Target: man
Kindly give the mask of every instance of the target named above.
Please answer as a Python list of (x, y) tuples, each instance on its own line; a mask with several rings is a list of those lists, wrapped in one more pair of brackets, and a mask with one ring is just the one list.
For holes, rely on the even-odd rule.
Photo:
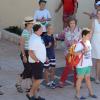
[(35, 97), (40, 85), (42, 77), (43, 77), (43, 64), (46, 60), (46, 49), (42, 39), (41, 38), (41, 34), (43, 33), (43, 29), (41, 25), (39, 24), (37, 24), (33, 26), (33, 30), (34, 32), (30, 38), (29, 43), (29, 62), (31, 67), (32, 65), (32, 70), (33, 82), (34, 80), (32, 87), (30, 91), (26, 96), (27, 96), (29, 100), (46, 100), (43, 98), (39, 97), (37, 98)]
[(61, 1), (58, 7), (55, 12), (58, 12), (61, 8), (63, 5), (63, 27), (64, 29), (67, 25), (67, 21), (70, 16), (75, 16), (77, 11), (78, 3), (78, 1), (76, 0), (61, 0)]

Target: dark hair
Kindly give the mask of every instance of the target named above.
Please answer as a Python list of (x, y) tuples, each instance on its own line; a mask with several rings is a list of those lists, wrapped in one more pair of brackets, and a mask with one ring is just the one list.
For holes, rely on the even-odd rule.
[(86, 34), (90, 34), (90, 31), (85, 29), (85, 30), (82, 31), (82, 37), (88, 35)]
[(25, 24), (25, 28), (29, 25)]
[(42, 26), (39, 24), (35, 24), (33, 27), (33, 31), (35, 32), (39, 30)]
[(70, 18), (69, 16), (67, 23), (68, 21), (68, 25), (70, 28), (70, 23), (71, 21), (75, 21), (76, 26), (77, 25), (77, 21), (75, 17), (71, 16)]
[(39, 4), (43, 3), (47, 3), (47, 1), (43, 0), (39, 0)]

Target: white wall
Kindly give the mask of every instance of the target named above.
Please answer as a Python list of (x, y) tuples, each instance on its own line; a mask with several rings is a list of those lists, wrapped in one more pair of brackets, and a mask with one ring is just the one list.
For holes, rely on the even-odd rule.
[[(22, 24), (24, 17), (30, 15), (28, 16), (33, 16), (34, 13), (33, 13), (37, 8), (38, 10), (38, 3), (37, 1), (39, 0), (2, 0), (0, 3), (0, 27), (5, 27), (13, 25), (18, 25), (18, 26), (22, 25)], [(87, 11), (91, 12), (94, 6), (93, 5), (94, 0), (79, 0), (79, 6), (77, 16), (78, 22), (79, 20), (79, 24), (81, 27), (85, 27), (90, 25), (90, 23), (89, 19), (86, 15), (82, 14), (83, 11)], [(55, 32), (61, 32), (62, 28), (62, 10), (59, 11), (59, 13), (55, 14), (55, 12), (54, 12), (58, 5), (60, 0), (48, 0), (47, 7), (50, 11), (52, 14), (52, 18), (53, 16), (52, 22), (55, 28)]]

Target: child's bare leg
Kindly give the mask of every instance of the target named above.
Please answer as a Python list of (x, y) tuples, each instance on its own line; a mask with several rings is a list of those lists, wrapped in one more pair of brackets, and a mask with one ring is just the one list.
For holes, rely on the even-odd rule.
[(53, 81), (54, 81), (55, 77), (55, 67), (51, 67), (50, 70), (50, 80)]
[(80, 89), (84, 76), (79, 76), (77, 77), (76, 88), (76, 96), (78, 96), (79, 98), (80, 94)]
[(88, 76), (85, 76), (85, 79), (87, 87), (91, 96), (92, 95), (94, 94), (92, 88), (90, 77), (90, 75), (86, 75)]
[(49, 83), (49, 69), (50, 68), (44, 70), (44, 77), (46, 84)]

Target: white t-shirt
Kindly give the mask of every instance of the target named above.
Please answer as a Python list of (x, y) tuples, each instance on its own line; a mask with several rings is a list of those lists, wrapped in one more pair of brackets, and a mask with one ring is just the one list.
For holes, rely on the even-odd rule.
[[(86, 52), (83, 56), (83, 59), (81, 60), (80, 61), (78, 65), (77, 64), (77, 68), (82, 68), (90, 66), (92, 66), (92, 62), (91, 51), (92, 48), (89, 40), (88, 40), (84, 43), (85, 45), (88, 49), (87, 54)], [(80, 42), (76, 44), (75, 52), (78, 52), (84, 49), (84, 45), (83, 47), (82, 42), (81, 44)]]
[[(51, 18), (50, 12), (46, 9), (42, 10), (37, 10), (34, 15), (34, 20), (45, 18), (46, 19)], [(46, 27), (45, 26), (49, 23), (47, 21), (40, 24), (44, 25), (43, 26), (43, 32), (46, 32)]]
[[(29, 50), (32, 50), (39, 61), (40, 60), (43, 64), (46, 60), (46, 49), (43, 41), (40, 36), (37, 35), (33, 33), (31, 37), (30, 36), (29, 45)], [(30, 63), (34, 63), (35, 62), (34, 59), (32, 59), (29, 55), (29, 61)]]

